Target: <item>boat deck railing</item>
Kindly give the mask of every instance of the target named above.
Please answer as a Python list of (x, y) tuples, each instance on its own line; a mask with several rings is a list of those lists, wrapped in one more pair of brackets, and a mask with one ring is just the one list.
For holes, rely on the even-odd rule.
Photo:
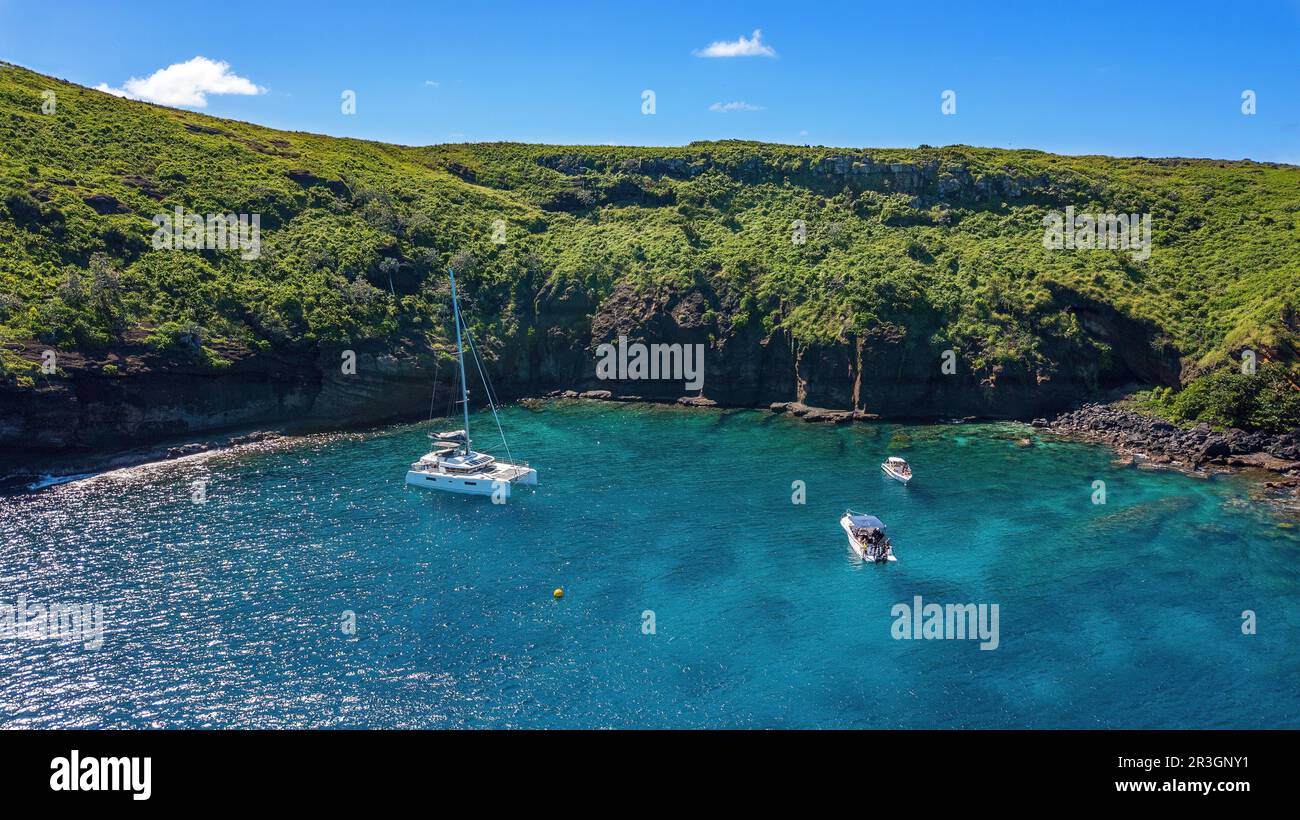
[(499, 462), (481, 470), (467, 469), (457, 470), (447, 469), (443, 465), (431, 462), (418, 461), (410, 465), (410, 471), (419, 473), (443, 475), (453, 477), (467, 477), (480, 474), (489, 479), (511, 481), (525, 476), (531, 471), (530, 467), (514, 465), (502, 466)]

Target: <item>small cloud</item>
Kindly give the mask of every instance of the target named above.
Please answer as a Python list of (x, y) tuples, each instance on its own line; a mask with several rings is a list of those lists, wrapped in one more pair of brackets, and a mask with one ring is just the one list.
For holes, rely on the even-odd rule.
[(809, 131), (805, 129), (798, 132), (798, 136), (803, 137), (809, 136)]
[(759, 111), (764, 110), (762, 106), (753, 105), (743, 101), (733, 101), (724, 103), (720, 102), (715, 102), (709, 106), (709, 110), (715, 112), (726, 113), (738, 111)]
[(430, 80), (424, 80), (424, 86), (429, 87), (433, 87), (435, 88), (440, 86), (442, 84), (438, 81)]
[(694, 52), (695, 56), (714, 58), (747, 57), (777, 57), (776, 52), (768, 45), (761, 42), (761, 30), (755, 29), (751, 39), (741, 35), (737, 41), (716, 41), (710, 44), (705, 48)]
[(189, 61), (174, 64), (156, 71), (145, 79), (131, 78), (120, 88), (111, 87), (104, 83), (97, 84), (96, 89), (117, 96), (172, 106), (207, 107), (207, 94), (257, 95), (266, 93), (267, 89), (256, 85), (247, 79), (231, 73), (229, 64), (223, 61), (216, 61), (197, 55)]

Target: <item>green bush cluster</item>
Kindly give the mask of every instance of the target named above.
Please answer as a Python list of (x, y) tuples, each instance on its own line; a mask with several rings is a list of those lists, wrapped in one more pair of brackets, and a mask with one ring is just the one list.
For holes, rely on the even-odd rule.
[(1237, 368), (1222, 368), (1194, 379), (1178, 392), (1165, 388), (1153, 391), (1152, 400), (1155, 409), (1175, 420), (1189, 423), (1202, 422), (1216, 426), (1275, 432), (1289, 431), (1300, 427), (1300, 392), (1291, 369), (1278, 362), (1267, 362), (1258, 366), (1253, 373)]

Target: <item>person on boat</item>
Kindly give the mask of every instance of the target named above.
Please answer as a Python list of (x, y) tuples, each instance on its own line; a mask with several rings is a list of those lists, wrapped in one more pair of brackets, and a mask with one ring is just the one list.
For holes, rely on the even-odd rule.
[(879, 558), (882, 550), (882, 545), (879, 530), (867, 530), (867, 554), (873, 558)]

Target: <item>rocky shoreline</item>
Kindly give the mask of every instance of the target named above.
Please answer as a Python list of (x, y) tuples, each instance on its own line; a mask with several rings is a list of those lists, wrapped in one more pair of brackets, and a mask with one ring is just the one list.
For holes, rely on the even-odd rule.
[(1300, 430), (1278, 434), (1245, 431), (1237, 429), (1215, 430), (1205, 423), (1187, 429), (1159, 418), (1108, 404), (1090, 403), (1051, 419), (1039, 418), (1030, 423), (1036, 428), (1061, 436), (1105, 444), (1136, 462), (1198, 474), (1243, 470), (1261, 470), (1276, 474), (1276, 478), (1266, 482), (1267, 489), (1300, 490)]
[[(1253, 471), (1265, 473), (1264, 488), (1300, 498), (1300, 430), (1279, 434), (1214, 429), (1205, 424), (1182, 428), (1166, 420), (1111, 404), (1090, 403), (1050, 418), (1035, 418), (1028, 424), (1046, 436), (1106, 445), (1131, 463), (1203, 476), (1226, 472)], [(44, 463), (39, 474), (26, 470), (0, 477), (0, 493), (29, 491), (40, 485), (60, 483), (56, 477), (74, 477), (257, 443), (277, 441), (287, 436), (284, 431), (254, 430), (186, 443), (148, 446), (122, 452), (67, 455)], [(718, 407), (725, 406), (704, 396), (685, 396), (672, 400), (615, 393), (609, 390), (566, 390), (551, 390), (541, 397), (520, 399), (518, 403), (532, 407), (554, 399), (623, 403), (673, 404), (686, 407)], [(838, 424), (889, 419), (870, 412), (815, 407), (799, 402), (774, 402), (764, 409), (810, 423)], [(944, 421), (968, 423), (982, 420), (974, 416)], [(1032, 438), (1023, 438), (1022, 445), (1032, 445)]]
[(63, 455), (33, 465), (23, 464), (0, 476), (0, 494), (31, 492), (46, 487), (114, 470), (129, 468), (151, 463), (174, 460), (202, 453), (264, 443), (270, 443), (286, 438), (284, 433), (273, 431), (253, 431), (242, 433), (211, 437), (196, 441), (148, 446), (122, 451)]

